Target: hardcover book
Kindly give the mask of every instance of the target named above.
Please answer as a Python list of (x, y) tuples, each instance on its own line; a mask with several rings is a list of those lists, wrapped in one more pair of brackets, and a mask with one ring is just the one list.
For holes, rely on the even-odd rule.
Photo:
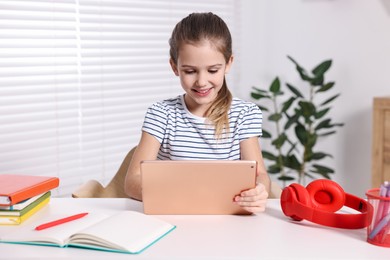
[(0, 206), (10, 206), (22, 201), (46, 192), (59, 186), (59, 178), (55, 177), (40, 176), (36, 176), (13, 174), (0, 174)]

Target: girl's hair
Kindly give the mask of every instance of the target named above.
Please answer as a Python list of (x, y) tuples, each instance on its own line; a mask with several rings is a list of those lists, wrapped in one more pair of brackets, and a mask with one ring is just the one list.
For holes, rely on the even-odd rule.
[[(227, 64), (232, 56), (232, 38), (226, 23), (218, 16), (210, 12), (208, 13), (193, 13), (181, 20), (175, 27), (169, 40), (170, 48), (170, 57), (175, 64), (177, 64), (180, 46), (184, 43), (189, 44), (195, 44), (205, 40), (212, 42), (215, 47), (222, 53)], [(215, 125), (215, 134), (217, 138), (221, 138), (224, 131), (229, 134), (229, 124), (228, 113), (232, 100), (232, 95), (227, 86), (225, 78), (224, 79), (222, 87), (206, 114), (207, 118)]]

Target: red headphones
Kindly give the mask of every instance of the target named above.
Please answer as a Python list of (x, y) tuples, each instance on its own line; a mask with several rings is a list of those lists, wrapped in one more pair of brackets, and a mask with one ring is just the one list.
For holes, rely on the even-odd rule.
[[(284, 214), (294, 220), (299, 221), (305, 219), (312, 222), (323, 225), (333, 227), (351, 229), (357, 229), (366, 227), (371, 223), (373, 212), (373, 207), (365, 200), (350, 194), (344, 192), (341, 186), (333, 181), (325, 179), (312, 181), (306, 188), (299, 184), (295, 183), (283, 189), (281, 197), (281, 206)], [(362, 213), (360, 214), (352, 214), (334, 213), (344, 206), (350, 207)]]

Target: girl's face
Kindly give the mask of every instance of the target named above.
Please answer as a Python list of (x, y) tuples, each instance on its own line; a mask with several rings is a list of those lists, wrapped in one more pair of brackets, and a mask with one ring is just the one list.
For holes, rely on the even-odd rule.
[(207, 110), (215, 99), (223, 84), (225, 74), (229, 71), (233, 60), (232, 56), (227, 63), (222, 53), (213, 45), (207, 40), (205, 40), (195, 45), (191, 44), (182, 44), (179, 49), (178, 61), (176, 65), (171, 59), (170, 63), (175, 75), (180, 77), (182, 87), (186, 93), (185, 100), (187, 107), (194, 115), (204, 117)]

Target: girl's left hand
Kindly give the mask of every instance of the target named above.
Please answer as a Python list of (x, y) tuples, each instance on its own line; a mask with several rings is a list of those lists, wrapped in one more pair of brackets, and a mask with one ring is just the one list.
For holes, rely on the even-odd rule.
[(268, 194), (265, 187), (262, 183), (259, 183), (255, 188), (251, 189), (241, 192), (241, 194), (236, 196), (234, 199), (234, 203), (238, 204), (239, 205), (244, 209), (252, 213), (263, 212), (265, 211)]

